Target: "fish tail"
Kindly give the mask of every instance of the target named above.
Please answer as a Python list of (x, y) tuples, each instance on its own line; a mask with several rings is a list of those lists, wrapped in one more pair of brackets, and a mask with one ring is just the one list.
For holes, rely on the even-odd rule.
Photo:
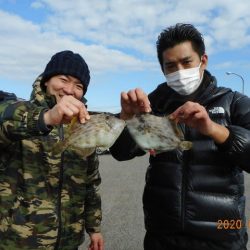
[(191, 149), (193, 145), (192, 142), (188, 141), (181, 141), (179, 145), (179, 148), (182, 150), (190, 150)]

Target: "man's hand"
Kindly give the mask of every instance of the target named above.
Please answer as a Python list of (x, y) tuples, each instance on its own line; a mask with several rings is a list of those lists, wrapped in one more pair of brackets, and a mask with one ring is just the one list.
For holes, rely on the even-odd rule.
[(68, 123), (71, 121), (74, 116), (77, 116), (80, 122), (83, 123), (87, 120), (91, 118), (90, 117), (86, 108), (84, 104), (83, 103), (72, 96), (63, 96), (61, 100), (51, 109), (44, 113), (44, 121), (46, 125), (52, 125), (50, 126)]
[(88, 248), (88, 250), (104, 250), (104, 241), (101, 233), (94, 233), (90, 235), (90, 240), (91, 240), (90, 244)]
[(122, 109), (120, 114), (120, 118), (124, 120), (130, 119), (131, 118), (136, 114), (144, 112), (151, 112), (150, 102), (149, 101), (148, 97), (141, 89), (137, 88), (135, 89), (130, 91), (126, 93), (127, 92), (122, 92), (121, 95), (121, 105)]
[(205, 108), (202, 106), (200, 104), (188, 101), (183, 105), (181, 106), (170, 115), (170, 119), (172, 119), (178, 122), (183, 123), (190, 127), (197, 129), (201, 134), (206, 135), (210, 137), (217, 143), (223, 143), (228, 138), (229, 134), (229, 130), (225, 127), (216, 123), (211, 120)]

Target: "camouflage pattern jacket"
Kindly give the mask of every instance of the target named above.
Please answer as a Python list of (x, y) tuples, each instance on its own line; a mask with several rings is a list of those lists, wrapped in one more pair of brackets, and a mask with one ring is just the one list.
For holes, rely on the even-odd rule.
[(29, 101), (25, 101), (22, 99), (18, 99), (15, 94), (0, 91), (0, 127), (1, 125), (0, 134), (0, 148), (5, 147), (7, 144), (34, 136), (46, 135), (52, 130), (46, 126), (43, 120), (43, 116), (44, 112), (49, 109), (42, 106), (38, 106)]
[(32, 102), (15, 102), (10, 105), (11, 100), (0, 104), (0, 122), (1, 126), (0, 139), (0, 250), (31, 249), (54, 249), (71, 250), (76, 249), (84, 241), (84, 228), (89, 233), (100, 232), (101, 212), (101, 202), (99, 192), (99, 187), (101, 180), (98, 168), (99, 162), (96, 153), (84, 159), (69, 149), (55, 156), (47, 149), (59, 140), (63, 132), (63, 127), (48, 128), (44, 125), (41, 118), (44, 111), (53, 106), (51, 101), (40, 88), (40, 77), (34, 84), (32, 96)]

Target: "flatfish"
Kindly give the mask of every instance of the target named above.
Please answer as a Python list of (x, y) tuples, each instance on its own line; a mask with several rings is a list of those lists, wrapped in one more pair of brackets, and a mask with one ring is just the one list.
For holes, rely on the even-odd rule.
[(123, 130), (125, 126), (125, 122), (117, 117), (110, 113), (101, 113), (97, 114), (90, 115), (90, 119), (81, 125), (75, 117), (71, 122), (65, 129), (65, 136), (64, 140), (59, 142), (54, 146), (52, 151), (56, 153), (61, 152), (65, 150), (70, 148), (77, 152), (81, 155), (85, 157), (91, 154), (98, 148), (99, 151), (104, 151), (111, 147), (120, 134)]
[(182, 150), (189, 150), (192, 146), (192, 142), (184, 140), (183, 134), (174, 121), (170, 120), (168, 116), (157, 116), (150, 114), (138, 114), (131, 119), (126, 121), (127, 128), (132, 137), (142, 150), (151, 152), (151, 154), (157, 154), (163, 152), (170, 151), (178, 148)]

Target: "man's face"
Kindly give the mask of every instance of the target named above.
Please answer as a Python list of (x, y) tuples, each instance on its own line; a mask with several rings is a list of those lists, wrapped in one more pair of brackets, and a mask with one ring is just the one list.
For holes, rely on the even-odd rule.
[(71, 76), (61, 75), (51, 77), (47, 82), (45, 82), (46, 89), (46, 93), (49, 95), (54, 95), (56, 98), (57, 103), (64, 95), (71, 95), (77, 99), (79, 100), (82, 98), (84, 91), (82, 83), (76, 78)]
[(164, 73), (167, 74), (175, 72), (179, 70), (187, 69), (191, 68), (198, 67), (201, 62), (200, 73), (201, 75), (202, 73), (206, 67), (207, 63), (207, 55), (203, 55), (201, 59), (197, 52), (195, 52), (190, 41), (187, 41), (182, 43), (178, 44), (172, 48), (166, 49), (163, 53), (163, 65)]

